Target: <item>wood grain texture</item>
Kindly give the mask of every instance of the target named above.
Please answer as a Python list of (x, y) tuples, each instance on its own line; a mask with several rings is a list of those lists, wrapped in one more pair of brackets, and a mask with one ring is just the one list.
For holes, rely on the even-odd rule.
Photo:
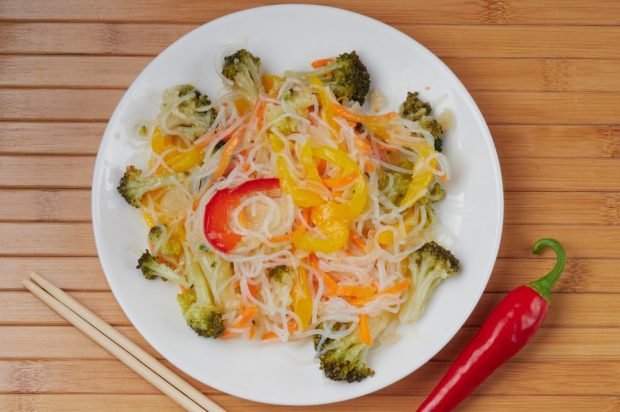
[[(26, 259), (19, 257), (0, 257), (0, 290), (22, 290), (21, 281), (26, 273), (33, 271), (40, 273), (60, 287), (70, 291), (110, 291), (109, 286), (106, 281), (97, 257), (30, 257)], [(570, 258), (564, 273), (556, 285), (555, 293), (609, 293), (620, 294), (620, 278), (617, 274), (617, 268), (620, 264), (620, 260), (604, 259), (584, 259)], [(553, 265), (552, 259), (536, 258), (507, 259), (501, 258), (497, 260), (486, 291), (491, 292), (506, 292), (519, 285), (530, 281), (537, 276), (547, 272)], [(74, 276), (72, 270), (75, 266), (80, 269), (80, 276)]]
[[(505, 190), (522, 192), (527, 191), (567, 192), (620, 191), (620, 159), (593, 158), (576, 165), (573, 158), (507, 158), (502, 161), (501, 166)], [(12, 156), (0, 155), (0, 172), (7, 180), (0, 182), (0, 188), (43, 188), (47, 189), (70, 188), (90, 188), (95, 156), (32, 156), (28, 155)], [(122, 169), (118, 168), (118, 178), (122, 177)]]
[[(620, 66), (616, 59), (574, 59), (488, 58), (445, 58), (444, 62), (453, 69), (469, 90), (567, 91), (620, 91)], [(30, 56), (0, 55), (0, 87), (29, 87), (80, 88), (126, 88), (150, 61), (150, 57), (112, 56)]]
[[(501, 159), (514, 158), (620, 158), (620, 125), (611, 126), (603, 125), (501, 125), (491, 124), (490, 128), (496, 147)], [(43, 154), (58, 155), (69, 154), (92, 155), (96, 154), (105, 126), (104, 122), (41, 122), (31, 123), (26, 121), (16, 122), (6, 121), (0, 123), (0, 154)]]
[[(0, 359), (114, 359), (111, 355), (73, 327), (67, 326), (0, 326), (0, 334), (4, 337), (5, 344), (0, 347)], [(620, 330), (613, 328), (557, 328), (549, 327), (543, 329), (533, 338), (533, 342), (513, 359), (520, 362), (541, 361), (568, 361), (580, 356), (589, 361), (620, 361), (620, 355), (616, 349), (620, 342)], [(454, 337), (448, 345), (432, 359), (439, 361), (452, 361), (461, 349), (472, 337), (476, 330), (472, 327), (465, 327)], [(159, 359), (163, 359), (141, 336), (132, 326), (122, 326), (118, 328), (122, 333)], [(67, 352), (68, 346), (74, 349)]]
[[(505, 222), (511, 224), (571, 224), (576, 223), (592, 225), (620, 225), (620, 192), (590, 192), (586, 193), (566, 192), (553, 193), (545, 192), (505, 192)], [(91, 192), (87, 189), (0, 189), (0, 221), (47, 222), (87, 222), (91, 220), (90, 207)]]
[[(73, 388), (72, 393), (139, 394), (156, 394), (157, 390), (126, 367), (114, 360), (101, 360), (78, 359), (74, 360), (0, 360), (0, 393), (14, 392), (19, 393), (63, 393), (63, 388), (69, 387)], [(577, 361), (573, 362), (536, 363), (512, 362), (497, 370), (492, 380), (485, 382), (478, 390), (478, 395), (513, 395), (517, 396), (532, 395), (570, 395), (609, 396), (610, 392), (616, 394), (620, 391), (620, 382), (616, 379), (620, 371), (620, 362), (599, 362)], [(378, 396), (399, 396), (426, 395), (448, 366), (449, 362), (429, 362), (413, 374), (385, 389), (378, 392)], [(214, 389), (201, 384), (182, 373), (177, 372), (206, 394), (217, 393)], [(166, 367), (171, 365), (165, 360)], [(551, 381), (554, 385), (546, 385)]]
[[(464, 0), (413, 1), (319, 0), (382, 20), (416, 39), (442, 58), (470, 90), (490, 126), (502, 168), (505, 193), (505, 222), (500, 255), (481, 301), (461, 331), (433, 360), (410, 376), (374, 394), (339, 404), (307, 408), (319, 411), (413, 411), (492, 308), (508, 291), (547, 272), (553, 263), (551, 254), (535, 257), (529, 249), (540, 236), (556, 237), (564, 243), (570, 256), (566, 270), (556, 287), (548, 320), (529, 345), (482, 386), (460, 409), (464, 411), (585, 411), (620, 412), (620, 275), (620, 9), (620, 2), (612, 0)], [(0, 177), (0, 302), (0, 411), (173, 411), (177, 406), (23, 290), (20, 281), (31, 269), (41, 272), (152, 353), (159, 357), (127, 320), (110, 291), (97, 258), (90, 221), (90, 189), (93, 163), (106, 123), (125, 89), (152, 58), (177, 38), (205, 22), (234, 11), (259, 5), (257, 1), (145, 0), (0, 0)], [(229, 396), (190, 380), (230, 411), (298, 410), (258, 404)]]
[[(551, 125), (555, 124), (590, 125), (616, 124), (620, 118), (620, 105), (616, 104), (620, 98), (620, 92), (533, 92), (511, 91), (472, 91), (473, 95), (487, 121), (493, 124), (530, 124)], [(103, 121), (108, 119), (123, 93), (121, 90), (95, 89), (82, 90), (70, 89), (0, 89), (0, 120), (22, 120), (39, 121), (43, 120), (64, 121)], [(566, 113), (571, 113), (570, 118), (566, 119)]]
[[(620, 8), (616, 2), (609, 0), (600, 0), (585, 2), (574, 0), (553, 0), (542, 3), (534, 0), (498, 1), (465, 1), (456, 3), (448, 0), (435, 1), (431, 3), (423, 0), (408, 1), (402, 0), (393, 0), (385, 1), (380, 4), (353, 0), (339, 1), (337, 6), (393, 23), (402, 22), (428, 24), (514, 24), (615, 25), (620, 23)], [(25, 2), (17, 0), (4, 1), (0, 7), (0, 19), (13, 20), (92, 21), (132, 22), (136, 21), (149, 22), (192, 22), (201, 23), (235, 11), (267, 4), (278, 4), (276, 0), (260, 1), (244, 0), (232, 3), (219, 0), (209, 2), (208, 8), (199, 0), (190, 0), (179, 4), (171, 0), (135, 0), (125, 1), (119, 0), (109, 1), (105, 5), (92, 4), (85, 8), (80, 0), (65, 1), (59, 0), (50, 1), (40, 0)], [(333, 1), (319, 0), (314, 4), (334, 5)]]
[[(103, 405), (110, 410), (121, 412), (159, 412), (182, 411), (164, 395), (146, 394), (38, 394), (2, 394), (0, 398), (0, 409), (15, 411), (53, 411), (80, 412), (87, 409), (92, 410), (94, 405), (103, 409)], [(240, 410), (252, 412), (285, 411), (336, 411), (353, 409), (359, 411), (374, 412), (384, 410), (399, 412), (411, 411), (412, 405), (417, 405), (423, 400), (423, 396), (379, 396), (353, 400), (343, 404), (309, 407), (282, 407), (259, 404), (224, 395), (215, 394), (210, 396), (219, 404), (230, 410)], [(547, 412), (555, 408), (577, 412), (589, 412), (593, 410), (604, 412), (617, 412), (620, 402), (619, 398), (611, 396), (598, 397), (584, 396), (520, 396), (518, 400), (519, 407), (524, 408), (531, 412)], [(515, 405), (515, 399), (509, 396), (475, 396), (466, 401), (462, 409), (483, 412), (495, 412), (499, 409), (508, 410)]]
[[(588, 327), (615, 328), (620, 327), (620, 319), (615, 315), (620, 308), (620, 301), (615, 294), (559, 294), (553, 299), (554, 310), (550, 312), (545, 325), (559, 327)], [(0, 325), (14, 326), (18, 325), (43, 326), (68, 325), (68, 323), (26, 291), (1, 291), (0, 297), (9, 307), (0, 313)], [(106, 321), (116, 326), (129, 326), (129, 321), (116, 303), (114, 296), (109, 292), (91, 292), (81, 291), (72, 293), (75, 298), (95, 312)], [(491, 309), (504, 297), (504, 293), (485, 293), (472, 314), (466, 322), (466, 326), (479, 326), (486, 317)], [(174, 299), (175, 289), (171, 286), (170, 299)], [(182, 316), (179, 311), (178, 317)]]
[[(620, 58), (620, 51), (616, 46), (620, 40), (620, 26), (545, 26), (503, 25), (499, 26), (481, 25), (443, 25), (394, 23), (393, 26), (423, 44), (440, 57), (481, 57), (568, 58)], [(0, 54), (72, 54), (154, 56), (179, 37), (196, 28), (197, 24), (154, 24), (66, 23), (33, 23), (11, 22), (0, 25), (0, 37), (7, 40), (0, 44)]]

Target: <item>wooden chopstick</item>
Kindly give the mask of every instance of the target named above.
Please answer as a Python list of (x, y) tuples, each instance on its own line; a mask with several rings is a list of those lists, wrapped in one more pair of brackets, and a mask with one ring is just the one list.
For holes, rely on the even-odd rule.
[(41, 276), (33, 272), (30, 275), (32, 280), (25, 279), (22, 283), (30, 291), (64, 318), (89, 337), (184, 408), (191, 411), (225, 412), (222, 408), (186, 382), (145, 351), (63, 291)]

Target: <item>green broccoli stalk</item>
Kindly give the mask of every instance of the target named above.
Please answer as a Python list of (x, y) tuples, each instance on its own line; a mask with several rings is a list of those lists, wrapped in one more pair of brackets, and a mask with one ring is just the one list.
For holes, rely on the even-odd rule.
[(224, 63), (222, 69), (222, 75), (233, 83), (233, 88), (250, 101), (255, 102), (262, 88), (261, 75), (261, 59), (253, 55), (247, 49), (241, 49), (224, 58)]
[(150, 280), (158, 278), (179, 285), (189, 288), (189, 284), (183, 275), (180, 274), (166, 264), (158, 261), (147, 249), (139, 259), (136, 268), (141, 270), (144, 277)]
[(223, 322), (221, 313), (214, 304), (208, 285), (200, 266), (197, 262), (192, 262), (187, 269), (190, 280), (193, 285), (193, 289), (188, 289), (177, 295), (177, 300), (181, 308), (187, 324), (200, 336), (216, 338), (222, 334), (225, 328)]
[(207, 95), (201, 93), (193, 86), (188, 84), (184, 84), (167, 89), (164, 93), (161, 108), (168, 113), (165, 123), (166, 127), (173, 132), (192, 142), (205, 134), (215, 119), (216, 115), (215, 109), (209, 107), (211, 103)]
[(419, 249), (410, 255), (408, 259), (408, 267), (412, 280), (407, 299), (402, 308), (401, 307), (400, 318), (402, 322), (412, 322), (417, 320), (421, 316), (425, 309), (427, 303), (436, 287), (445, 279), (453, 275), (459, 271), (459, 261), (451, 252), (434, 242), (428, 242)]
[(146, 177), (142, 176), (142, 171), (134, 166), (130, 165), (127, 168), (118, 185), (117, 190), (122, 197), (126, 200), (128, 204), (137, 208), (140, 207), (140, 202), (142, 198), (147, 192), (151, 191), (172, 185), (177, 181), (185, 179), (183, 174), (172, 174)]
[(232, 264), (211, 251), (204, 244), (199, 247), (199, 251), (195, 255), (196, 258), (211, 290), (216, 290), (214, 298), (214, 304), (228, 312), (239, 308), (241, 304), (240, 297), (235, 291), (235, 286), (231, 279), (234, 275)]
[(280, 265), (268, 269), (266, 273), (274, 292), (274, 302), (278, 307), (285, 308), (289, 306), (292, 302), (291, 291), (294, 284), (296, 272), (292, 266)]
[[(371, 347), (360, 340), (360, 334), (357, 328), (345, 337), (338, 339), (326, 339), (320, 349), (317, 345), (320, 340), (316, 334), (314, 341), (316, 350), (319, 350), (320, 367), (323, 371), (326, 377), (335, 381), (359, 382), (370, 376), (374, 376), (375, 371), (368, 366), (367, 361), (368, 354)], [(389, 314), (384, 314), (371, 318), (369, 327), (374, 340), (380, 336), (390, 323), (391, 319)]]
[(441, 152), (443, 144), (443, 130), (439, 122), (431, 115), (432, 111), (432, 108), (430, 104), (421, 100), (418, 92), (408, 92), (406, 99), (401, 105), (400, 112), (402, 117), (412, 121), (418, 122), (422, 128), (432, 134), (435, 139), (434, 144), (435, 151)]
[(179, 241), (171, 238), (169, 231), (166, 225), (158, 223), (149, 230), (148, 237), (148, 241), (151, 246), (151, 249), (157, 254), (159, 253), (165, 256), (178, 256), (182, 251), (182, 246)]
[(309, 72), (301, 73), (304, 77), (315, 76), (325, 84), (328, 85), (338, 101), (342, 102), (353, 101), (363, 104), (369, 91), (371, 81), (369, 72), (355, 51), (348, 53), (344, 53), (335, 58), (333, 61), (321, 67)]

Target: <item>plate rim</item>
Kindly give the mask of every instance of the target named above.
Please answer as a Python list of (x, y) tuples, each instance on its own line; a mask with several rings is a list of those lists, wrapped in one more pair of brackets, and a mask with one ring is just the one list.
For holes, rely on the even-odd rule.
[(116, 301), (133, 326), (149, 345), (163, 355), (160, 345), (146, 338), (140, 326), (135, 322), (136, 318), (119, 298), (109, 275), (111, 271), (106, 262), (101, 258), (103, 247), (102, 231), (97, 228), (98, 205), (96, 201), (100, 195), (101, 187), (96, 184), (104, 171), (102, 149), (110, 137), (112, 125), (116, 123), (126, 105), (126, 101), (149, 70), (167, 51), (186, 38), (214, 22), (236, 16), (261, 12), (267, 9), (289, 9), (297, 12), (309, 8), (330, 13), (339, 13), (351, 16), (399, 36), (412, 43), (424, 53), (449, 75), (457, 87), (473, 115), (473, 119), (480, 128), (482, 137), (490, 150), (492, 167), (494, 171), (498, 213), (495, 230), (496, 235), (485, 272), (479, 283), (479, 288), (471, 302), (470, 307), (464, 309), (460, 320), (454, 324), (452, 331), (436, 345), (437, 349), (417, 365), (412, 365), (411, 369), (400, 374), (394, 374), (388, 382), (381, 386), (333, 399), (310, 402), (297, 402), (293, 400), (284, 400), (262, 399), (258, 397), (244, 396), (212, 382), (206, 383), (203, 379), (172, 360), (175, 356), (165, 356), (175, 367), (202, 383), (231, 396), (268, 404), (294, 406), (329, 404), (348, 400), (371, 394), (396, 382), (413, 373), (427, 363), (453, 339), (478, 304), (488, 283), (498, 256), (503, 229), (504, 217), (504, 198), (503, 181), (499, 159), (493, 139), (485, 119), (469, 91), (451, 69), (436, 55), (412, 37), (386, 23), (360, 13), (337, 7), (312, 4), (276, 4), (249, 8), (224, 15), (201, 24), (178, 38), (158, 53), (142, 70), (123, 94), (109, 119), (98, 147), (91, 185), (91, 217), (97, 256), (108, 284)]

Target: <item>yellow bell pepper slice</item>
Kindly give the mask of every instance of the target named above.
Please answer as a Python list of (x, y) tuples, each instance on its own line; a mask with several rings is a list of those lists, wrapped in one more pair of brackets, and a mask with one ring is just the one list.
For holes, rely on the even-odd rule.
[[(187, 151), (173, 150), (164, 156), (164, 162), (176, 172), (186, 172), (203, 161), (204, 156), (204, 152), (200, 147), (193, 146)], [(160, 154), (172, 148), (176, 147), (174, 136), (163, 135), (158, 127), (156, 127), (153, 132), (151, 142), (151, 148), (154, 153)]]
[(302, 324), (302, 330), (306, 330), (310, 324), (312, 319), (312, 315), (313, 303), (309, 285), (308, 272), (302, 267), (298, 267), (297, 276), (292, 292), (293, 302), (293, 310), (300, 319)]
[(271, 147), (276, 153), (280, 152), (285, 149), (285, 145), (279, 137), (273, 133), (269, 133), (268, 136), (268, 140)]
[(304, 231), (295, 231), (292, 236), (292, 244), (299, 249), (325, 253), (332, 253), (336, 252), (346, 245), (349, 235), (348, 222), (341, 220), (335, 220), (322, 223), (316, 227), (325, 235), (322, 237), (311, 236)]
[(429, 186), (433, 181), (435, 176), (434, 173), (426, 168), (425, 163), (426, 158), (435, 152), (434, 150), (428, 143), (424, 142), (417, 147), (418, 154), (421, 156), (414, 167), (412, 178), (405, 195), (401, 201), (399, 206), (411, 206), (425, 194)]
[(178, 151), (174, 151), (168, 155), (164, 157), (165, 162), (176, 172), (185, 172), (189, 170), (193, 167), (199, 165), (203, 161), (204, 157), (204, 152), (200, 147), (192, 146), (189, 150), (182, 152)]
[(333, 103), (324, 88), (324, 84), (321, 80), (314, 76), (310, 77), (310, 83), (316, 87), (316, 92), (318, 101), (321, 108), (322, 116), (323, 120), (332, 128), (337, 131), (339, 130), (339, 126), (333, 119), (333, 114), (331, 108)]
[(281, 189), (286, 193), (290, 194), (295, 205), (304, 208), (317, 206), (325, 202), (325, 201), (320, 195), (315, 192), (308, 190), (299, 187), (300, 185), (296, 178), (291, 174), (286, 160), (281, 155), (276, 160), (276, 172), (280, 181)]
[(321, 178), (318, 171), (317, 165), (313, 158), (313, 151), (309, 141), (304, 144), (300, 154), (300, 159), (306, 173), (307, 179), (315, 182), (319, 183), (321, 182)]
[(331, 201), (323, 203), (311, 209), (311, 219), (315, 226), (322, 232), (323, 236), (319, 237), (311, 236), (302, 231), (297, 231), (293, 234), (292, 241), (296, 247), (304, 250), (328, 253), (336, 252), (347, 244), (349, 237), (349, 224), (363, 212), (367, 202), (367, 183), (364, 175), (360, 172), (356, 163), (344, 152), (338, 149), (324, 146), (312, 150), (315, 156), (340, 167), (343, 172), (354, 172), (358, 174), (353, 187), (353, 194), (347, 203), (339, 203)]
[(167, 135), (163, 135), (160, 130), (159, 127), (155, 127), (152, 133), (151, 144), (151, 148), (154, 153), (160, 154), (174, 145), (174, 137)]

